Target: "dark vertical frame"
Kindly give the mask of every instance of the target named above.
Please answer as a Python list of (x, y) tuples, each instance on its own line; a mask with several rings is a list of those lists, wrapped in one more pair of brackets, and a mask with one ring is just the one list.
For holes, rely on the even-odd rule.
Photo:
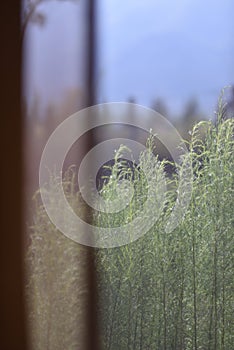
[[(96, 93), (95, 89), (96, 81), (96, 19), (96, 0), (88, 0), (87, 4), (88, 22), (88, 31), (87, 36), (88, 40), (87, 51), (88, 58), (87, 71), (87, 106), (92, 106), (96, 104)], [(95, 263), (95, 252), (94, 248), (89, 248), (89, 291), (90, 289), (89, 298), (89, 325), (88, 323), (90, 339), (89, 340), (88, 349), (93, 350), (100, 350), (98, 329), (97, 308), (97, 291), (96, 286)], [(93, 145), (94, 141), (91, 133), (88, 141), (89, 145)]]
[(88, 96), (87, 105), (90, 106), (95, 105), (96, 101), (95, 81), (96, 79), (96, 28), (96, 0), (88, 0), (87, 3), (88, 22), (87, 35), (88, 44), (87, 47), (88, 53), (87, 51), (88, 56), (87, 75), (87, 86), (88, 90), (87, 95)]
[[(21, 2), (16, 0), (1, 2), (1, 9), (0, 32), (1, 38), (0, 45), (1, 49), (0, 76), (1, 108), (1, 128), (2, 132), (1, 139), (1, 217), (0, 254), (0, 271), (1, 277), (0, 300), (0, 348), (6, 350), (27, 349), (25, 318), (24, 291), (23, 254), (23, 166), (22, 127), (23, 123), (21, 111), (21, 45), (20, 24)], [(94, 85), (95, 75), (95, 0), (88, 0), (88, 48), (87, 85), (88, 95), (87, 102), (88, 106), (95, 104), (95, 89)], [(98, 332), (96, 314), (96, 299), (95, 276), (94, 250), (90, 248), (90, 304), (89, 314), (90, 320), (88, 326), (90, 335), (88, 348), (93, 350), (98, 349)]]
[(0, 294), (0, 349), (9, 350), (20, 349), (27, 350), (26, 337), (23, 288), (23, 225), (22, 186), (23, 181), (22, 170), (22, 127), (21, 104), (21, 55), (20, 32), (20, 15), (21, 5), (20, 1), (13, 0), (11, 1), (2, 1), (0, 7), (1, 20), (0, 21), (0, 46), (1, 50), (0, 59), (0, 85), (1, 107), (1, 180), (1, 219), (0, 223), (1, 227), (0, 244), (0, 276), (1, 281)]

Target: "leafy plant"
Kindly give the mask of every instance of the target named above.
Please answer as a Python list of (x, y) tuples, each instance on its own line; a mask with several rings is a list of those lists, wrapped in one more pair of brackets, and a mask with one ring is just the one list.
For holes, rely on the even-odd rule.
[[(201, 122), (194, 126), (189, 144), (190, 154), (192, 158), (194, 175), (192, 197), (190, 205), (183, 222), (179, 227), (169, 234), (164, 232), (164, 224), (171, 212), (175, 199), (175, 189), (178, 185), (178, 175), (168, 179), (167, 204), (163, 215), (150, 232), (135, 242), (123, 247), (98, 251), (96, 261), (98, 278), (99, 302), (98, 312), (100, 316), (102, 343), (102, 349), (152, 349), (177, 350), (190, 349), (231, 350), (234, 342), (233, 335), (233, 277), (233, 172), (234, 168), (233, 149), (233, 119), (223, 120), (222, 115), (222, 106), (221, 104), (216, 125), (211, 122)], [(104, 186), (103, 191), (111, 196), (113, 187), (118, 186), (118, 177), (111, 177), (111, 184)], [(136, 192), (137, 199), (144, 202), (144, 191)], [(121, 213), (116, 219), (120, 225), (126, 220)], [(142, 177), (136, 177), (137, 186), (142, 189)], [(106, 219), (100, 214), (101, 224)], [(124, 215), (131, 216), (128, 210)]]
[[(99, 249), (95, 250), (98, 300), (97, 311), (99, 319), (101, 348), (110, 350), (121, 349), (198, 350), (232, 350), (234, 342), (233, 324), (234, 302), (234, 286), (233, 275), (234, 271), (233, 212), (233, 172), (234, 168), (233, 149), (234, 119), (223, 119), (223, 105), (221, 100), (216, 123), (208, 122), (200, 122), (194, 126), (188, 146), (193, 166), (193, 187), (190, 205), (182, 224), (169, 234), (164, 231), (165, 223), (170, 215), (175, 201), (179, 178), (177, 174), (166, 176), (165, 170), (166, 162), (160, 162), (156, 156), (154, 164), (146, 152), (141, 155), (139, 166), (124, 160), (123, 153), (127, 149), (123, 145), (116, 153), (114, 164), (107, 167), (108, 173), (100, 192), (104, 199), (115, 199), (120, 181), (124, 179), (132, 183), (134, 190), (134, 197), (125, 210), (112, 214), (95, 213), (92, 219), (93, 224), (102, 227), (120, 226), (132, 220), (142, 208), (149, 193), (147, 178), (141, 169), (148, 169), (148, 179), (151, 174), (152, 166), (157, 169), (156, 176), (150, 180), (155, 181), (155, 188), (160, 185), (162, 180), (167, 180), (167, 190), (163, 213), (149, 232), (133, 243), (112, 249)], [(37, 202), (34, 220), (31, 230), (31, 241), (27, 258), (29, 269), (27, 292), (29, 296), (29, 323), (32, 334), (32, 342), (35, 349), (81, 349), (80, 340), (85, 332), (80, 321), (85, 315), (85, 302), (88, 291), (85, 276), (86, 249), (67, 239), (57, 231), (50, 222), (41, 204)], [(75, 186), (75, 171), (70, 168), (64, 180), (65, 193), (73, 208), (81, 213), (84, 208)], [(149, 151), (154, 152), (153, 136), (148, 141)], [(56, 180), (52, 176), (50, 186), (56, 186)], [(56, 209), (60, 204), (51, 202)], [(150, 215), (155, 215), (153, 205)]]

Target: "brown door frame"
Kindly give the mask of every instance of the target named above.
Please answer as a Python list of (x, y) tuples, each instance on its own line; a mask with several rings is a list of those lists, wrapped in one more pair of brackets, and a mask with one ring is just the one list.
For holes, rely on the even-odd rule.
[(20, 31), (20, 1), (1, 1), (0, 37), (1, 35), (0, 45), (1, 49), (0, 76), (1, 116), (1, 183), (1, 211), (0, 260), (0, 277), (1, 281), (0, 294), (0, 348), (6, 350), (22, 349), (27, 350), (26, 337), (24, 299), (23, 250), (23, 228), (22, 173), (22, 126), (21, 103), (21, 54)]
[[(23, 236), (23, 136), (23, 121), (21, 107), (21, 65), (22, 59), (20, 14), (21, 10), (21, 2), (16, 0), (1, 2), (1, 19), (0, 23), (1, 47), (0, 78), (2, 135), (1, 136), (1, 217), (0, 254), (0, 274), (1, 278), (0, 297), (0, 348), (6, 350), (27, 350), (24, 295)], [(88, 44), (87, 89), (88, 95), (87, 106), (95, 104), (95, 88), (94, 84), (95, 76), (95, 0), (88, 0)], [(90, 342), (88, 349), (98, 349), (98, 332), (96, 316), (96, 295), (94, 265), (94, 252), (91, 248), (90, 253), (90, 308), (89, 312), (90, 318), (89, 326)]]

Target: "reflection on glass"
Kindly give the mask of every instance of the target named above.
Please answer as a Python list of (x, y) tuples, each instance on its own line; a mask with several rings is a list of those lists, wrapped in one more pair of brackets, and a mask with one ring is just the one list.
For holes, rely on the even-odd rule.
[[(24, 71), (23, 101), (25, 121), (25, 172), (26, 176), (25, 189), (27, 231), (26, 240), (26, 265), (27, 273), (26, 294), (28, 306), (28, 327), (31, 349), (85, 349), (87, 345), (88, 301), (88, 275), (87, 271), (88, 251), (84, 248), (68, 239), (58, 232), (49, 219), (42, 205), (39, 190), (38, 174), (41, 154), (49, 136), (60, 122), (86, 105), (87, 101), (87, 31), (89, 23), (87, 19), (87, 2), (82, 0), (76, 1), (49, 1), (25, 0), (23, 7), (23, 15)], [(66, 188), (67, 198), (72, 195), (71, 190)], [(55, 209), (59, 207), (59, 203), (52, 203)], [(55, 181), (52, 176), (51, 182)]]

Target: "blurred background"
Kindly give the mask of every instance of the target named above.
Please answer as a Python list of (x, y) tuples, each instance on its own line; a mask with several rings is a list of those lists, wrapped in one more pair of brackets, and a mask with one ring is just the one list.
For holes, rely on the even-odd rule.
[[(118, 101), (129, 101), (153, 108), (166, 117), (177, 127), (184, 138), (189, 137), (189, 131), (196, 120), (213, 118), (220, 90), (225, 86), (234, 84), (234, 67), (233, 62), (234, 46), (233, 39), (234, 32), (232, 16), (234, 4), (232, 0), (220, 1), (205, 1), (177, 0), (173, 2), (166, 0), (148, 0), (144, 2), (137, 0), (129, 0), (122, 3), (116, 0), (97, 0), (95, 10), (95, 24), (94, 83), (95, 97), (93, 102), (98, 103)], [(23, 96), (28, 143), (31, 147), (25, 147), (31, 154), (29, 179), (35, 179), (33, 190), (38, 187), (37, 176), (35, 172), (43, 146), (51, 133), (62, 120), (87, 105), (87, 48), (89, 44), (88, 29), (89, 23), (87, 2), (83, 0), (57, 0), (47, 1), (25, 0), (23, 10), (24, 52), (24, 83)], [(228, 98), (230, 107), (233, 106), (234, 97), (230, 90)]]
[[(215, 119), (215, 112), (221, 89), (234, 84), (234, 47), (233, 0), (218, 1), (166, 0), (127, 0), (123, 2), (116, 0), (24, 0), (22, 6), (23, 79), (22, 96), (24, 120), (24, 151), (25, 173), (24, 194), (26, 206), (27, 232), (33, 235), (26, 237), (26, 245), (30, 247), (28, 254), (31, 271), (27, 292), (30, 300), (29, 313), (31, 344), (33, 349), (55, 349), (82, 348), (82, 342), (88, 338), (84, 317), (87, 313), (88, 303), (92, 298), (90, 289), (95, 296), (95, 288), (90, 288), (91, 279), (87, 280), (87, 263), (90, 259), (90, 251), (84, 247), (80, 247), (57, 232), (44, 212), (38, 195), (34, 196), (39, 187), (38, 172), (41, 155), (49, 136), (60, 123), (72, 114), (90, 105), (108, 102), (128, 102), (140, 104), (152, 108), (170, 120), (184, 138), (189, 138), (191, 128), (196, 121), (207, 119)], [(137, 130), (108, 127), (99, 128), (85, 135), (81, 143), (75, 146), (66, 165), (77, 164), (94, 144), (106, 139), (122, 135), (135, 139), (142, 139)], [(234, 88), (227, 91), (227, 112), (232, 115), (234, 108)], [(94, 270), (91, 262), (90, 272)]]

